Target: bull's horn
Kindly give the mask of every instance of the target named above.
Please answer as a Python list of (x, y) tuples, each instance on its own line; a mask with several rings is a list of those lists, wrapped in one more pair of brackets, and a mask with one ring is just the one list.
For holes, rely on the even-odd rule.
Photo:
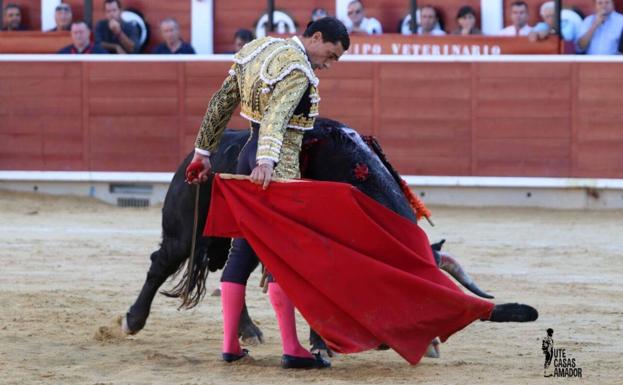
[(473, 293), (481, 297), (491, 299), (495, 297), (481, 290), (471, 277), (464, 270), (458, 262), (454, 258), (447, 254), (439, 251), (440, 261), (439, 268), (447, 272), (460, 283), (469, 290)]

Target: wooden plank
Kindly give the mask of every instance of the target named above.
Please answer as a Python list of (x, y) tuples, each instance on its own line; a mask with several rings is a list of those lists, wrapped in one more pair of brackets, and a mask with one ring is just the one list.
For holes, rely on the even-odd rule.
[(622, 72), (620, 63), (579, 63), (579, 79), (581, 86), (586, 80), (602, 79), (606, 79), (619, 81), (623, 80), (623, 70)]
[(41, 170), (45, 169), (44, 165), (43, 158), (39, 155), (28, 153), (8, 153), (0, 151), (0, 170)]
[(486, 161), (508, 161), (512, 160), (520, 163), (526, 160), (534, 161), (538, 160), (559, 159), (568, 159), (568, 149), (570, 145), (570, 140), (562, 139), (534, 139), (479, 139), (479, 150), (475, 155), (479, 162)]
[[(129, 154), (133, 157), (150, 157), (155, 154), (172, 154), (177, 158), (177, 143), (169, 138), (132, 136), (128, 135), (122, 136), (112, 136), (104, 134), (99, 134), (93, 133), (90, 138), (91, 144), (91, 155), (102, 154), (116, 155)], [(136, 150), (140, 148), (140, 152)]]
[(89, 65), (89, 78), (91, 82), (112, 80), (119, 81), (129, 80), (132, 81), (144, 81), (148, 80), (157, 81), (170, 81), (175, 82), (177, 78), (176, 62), (162, 62), (156, 64), (152, 62), (91, 62)]
[(75, 135), (62, 135), (56, 134), (54, 135), (45, 135), (43, 141), (43, 154), (46, 159), (48, 155), (61, 154), (71, 155), (77, 159), (82, 159), (82, 154), (83, 138), (81, 134)]
[(177, 137), (177, 126), (178, 122), (176, 116), (91, 116), (89, 122), (92, 135), (108, 135), (118, 137), (156, 137), (173, 139)]
[(499, 118), (476, 118), (475, 122), (478, 132), (478, 138), (487, 139), (507, 139), (530, 138), (536, 139), (541, 138), (547, 138), (570, 139), (570, 129), (571, 121), (570, 117), (501, 117)]
[(133, 97), (177, 97), (177, 82), (169, 80), (162, 81), (158, 80), (109, 80), (105, 81), (90, 82), (89, 87), (90, 97), (109, 97), (112, 95), (122, 95), (126, 98)]
[(233, 63), (226, 61), (224, 62), (186, 62), (183, 64), (185, 68), (185, 78), (188, 79), (199, 77), (213, 77), (220, 78), (221, 82), (228, 75), (228, 71)]
[(387, 150), (384, 148), (388, 158), (399, 173), (411, 175), (450, 175), (457, 176), (470, 175), (470, 161), (469, 157), (446, 157), (427, 154), (424, 156), (415, 152), (411, 149), (393, 149)]
[(480, 79), (478, 86), (478, 99), (483, 100), (498, 100), (503, 99), (508, 100), (525, 99), (540, 100), (547, 103), (551, 100), (569, 100), (571, 95), (571, 85), (568, 79), (534, 79), (526, 78), (522, 79), (512, 78), (502, 79), (496, 78), (490, 79)]
[(83, 62), (81, 67), (82, 93), (81, 103), (82, 115), (81, 117), (83, 142), (82, 157), (82, 168), (86, 169), (90, 169), (91, 165), (91, 142), (89, 139), (91, 134), (89, 120), (91, 112), (88, 101), (90, 97), (89, 83), (90, 69), (89, 63)]
[(595, 79), (585, 80), (578, 85), (578, 99), (580, 102), (591, 101), (605, 101), (603, 102), (611, 101), (619, 104), (623, 103), (623, 78), (619, 79), (607, 79), (601, 78)]
[(577, 149), (578, 153), (577, 157), (577, 168), (574, 173), (576, 177), (593, 177), (598, 174), (601, 177), (620, 178), (623, 173), (623, 152), (621, 152), (621, 142), (613, 143), (583, 144), (578, 144)]
[(335, 94), (359, 96), (371, 96), (373, 93), (374, 80), (370, 79), (349, 79), (351, 78), (344, 79), (328, 78), (322, 80), (319, 87), (319, 92), (324, 102), (325, 98)]
[(479, 102), (477, 114), (478, 118), (520, 118), (524, 117), (537, 118), (549, 118), (553, 117), (560, 118), (565, 118), (569, 116), (571, 112), (568, 100), (552, 100), (545, 104), (540, 100), (483, 100)]
[(158, 116), (173, 115), (177, 115), (177, 101), (176, 97), (149, 97), (133, 98), (119, 97), (115, 98), (107, 97), (91, 97), (89, 101), (89, 107), (91, 111), (91, 116), (131, 115)]
[(214, 93), (218, 91), (224, 81), (224, 77), (202, 77), (200, 78), (197, 77), (193, 78), (186, 78), (184, 88), (184, 97), (193, 97), (206, 98), (206, 105), (211, 98)]
[(482, 63), (474, 63), (477, 69), (477, 75), (480, 79), (495, 78), (502, 78), (506, 79), (515, 78), (526, 79), (524, 78), (547, 79), (570, 79), (571, 73), (571, 63), (538, 63), (534, 62), (526, 63), (514, 63), (484, 62)]
[(382, 131), (377, 135), (382, 144), (383, 142), (384, 150), (391, 152), (399, 150), (411, 151), (411, 156), (416, 155), (422, 157), (430, 156), (437, 157), (468, 157), (471, 153), (471, 144), (467, 141), (443, 141), (436, 138), (418, 138), (417, 143), (412, 142), (408, 142), (399, 138), (394, 138), (386, 134), (386, 131)]
[(26, 32), (22, 31), (10, 32), (2, 31), (0, 37), (0, 53), (9, 54), (29, 54), (56, 53), (62, 48), (72, 43), (68, 32)]
[(17, 96), (13, 97), (0, 97), (0, 105), (5, 105), (12, 115), (38, 116), (47, 115), (51, 116), (74, 115), (78, 116), (81, 114), (80, 105), (81, 97), (58, 97), (36, 98), (29, 96)]
[(464, 101), (450, 98), (443, 99), (439, 98), (434, 99), (420, 98), (405, 99), (403, 98), (390, 98), (388, 97), (381, 100), (381, 118), (405, 118), (414, 117), (432, 119), (439, 117), (462, 119), (469, 119), (471, 115), (471, 104), (469, 100)]
[(56, 78), (81, 78), (81, 68), (80, 63), (64, 62), (38, 62), (4, 61), (0, 63), (0, 78), (45, 78), (49, 79)]
[(606, 121), (598, 119), (590, 119), (590, 117), (586, 117), (586, 118), (578, 122), (578, 129), (577, 142), (579, 143), (597, 141), (602, 142), (613, 143), (619, 140), (622, 150), (623, 148), (623, 129), (621, 129), (621, 121)]
[(54, 155), (49, 155), (44, 158), (42, 167), (30, 167), (28, 168), (34, 170), (57, 171), (86, 171), (83, 165), (81, 155), (67, 154), (52, 154)]
[(170, 150), (168, 154), (176, 154), (174, 155), (166, 155), (155, 153), (150, 154), (150, 156), (141, 156), (104, 153), (95, 153), (92, 155), (91, 168), (92, 171), (117, 171), (124, 172), (129, 170), (134, 171), (157, 172), (174, 172), (181, 161), (174, 150)]
[(373, 114), (373, 99), (370, 97), (358, 97), (340, 98), (339, 100), (339, 104), (336, 103), (338, 100), (335, 96), (331, 97), (320, 96), (324, 99), (319, 103), (319, 112), (324, 116), (332, 117), (335, 116), (354, 116), (371, 117)]
[(383, 82), (387, 79), (405, 80), (412, 79), (420, 80), (443, 79), (466, 80), (471, 78), (470, 63), (430, 63), (418, 62), (416, 63), (383, 63), (380, 69), (380, 78)]
[(470, 99), (471, 95), (471, 85), (467, 82), (458, 82), (453, 79), (427, 79), (382, 79), (380, 82), (380, 98), (392, 97), (413, 98), (442, 98), (447, 100), (448, 98), (455, 99)]
[(421, 118), (414, 116), (415, 117), (404, 119), (387, 118), (381, 120), (382, 124), (381, 129), (379, 133), (403, 140), (418, 146), (417, 139), (422, 138), (437, 139), (445, 141), (470, 141), (471, 133), (470, 119), (448, 119), (443, 117), (429, 118)]
[(553, 159), (545, 161), (534, 161), (527, 159), (519, 163), (515, 161), (478, 162), (478, 170), (475, 176), (505, 176), (528, 177), (571, 177), (570, 171), (571, 167), (568, 159)]
[(47, 135), (59, 133), (62, 134), (70, 134), (81, 133), (82, 129), (80, 119), (74, 116), (55, 116), (49, 119), (38, 115), (32, 116), (15, 116), (11, 115), (0, 119), (0, 133), (12, 133), (16, 134), (41, 133)]
[(368, 80), (374, 78), (374, 63), (358, 62), (338, 62), (332, 66), (329, 70), (324, 70), (316, 71), (322, 87), (323, 79), (363, 79)]
[(28, 154), (39, 158), (42, 154), (43, 140), (41, 133), (34, 133), (18, 134), (11, 133), (7, 134), (0, 134), (0, 153), (5, 154)]
[(210, 93), (203, 97), (186, 97), (184, 101), (184, 109), (188, 115), (200, 115), (202, 118), (205, 113), (210, 99), (212, 94)]
[(26, 78), (18, 77), (16, 78), (8, 78), (0, 79), (0, 96), (18, 96), (41, 97), (54, 97), (81, 96), (81, 82), (80, 78), (46, 78), (38, 77)]

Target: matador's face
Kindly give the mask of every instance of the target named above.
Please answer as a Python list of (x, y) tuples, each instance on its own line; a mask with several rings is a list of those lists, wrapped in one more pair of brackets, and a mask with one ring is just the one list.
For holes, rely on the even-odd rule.
[(309, 44), (306, 48), (307, 54), (312, 65), (313, 69), (328, 69), (335, 61), (336, 63), (345, 51), (340, 42), (335, 43), (327, 42), (323, 42), (322, 32), (315, 32), (310, 38)]

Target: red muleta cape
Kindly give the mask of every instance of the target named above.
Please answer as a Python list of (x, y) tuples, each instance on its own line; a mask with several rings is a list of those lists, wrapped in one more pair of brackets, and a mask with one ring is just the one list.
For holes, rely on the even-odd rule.
[(375, 348), (382, 343), (387, 344), (413, 365), (418, 363), (432, 339), (439, 336), (444, 340), (475, 320), (488, 318), (495, 304), (463, 293), (435, 264), (428, 238), (420, 227), (381, 205), (348, 184), (331, 182), (304, 181), (285, 183), (272, 182), (266, 191), (246, 180), (228, 180), (214, 177), (209, 215), (204, 232), (205, 236), (244, 237), (314, 330), (320, 334), (331, 349), (341, 353), (353, 353)]

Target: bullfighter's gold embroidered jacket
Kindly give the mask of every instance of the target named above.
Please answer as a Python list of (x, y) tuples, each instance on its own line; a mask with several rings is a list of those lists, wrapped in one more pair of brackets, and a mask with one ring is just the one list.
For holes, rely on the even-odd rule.
[[(210, 101), (194, 146), (201, 150), (214, 151), (230, 118), (237, 105), (241, 103), (241, 116), (260, 125), (256, 161), (267, 159), (279, 163), (296, 161), (296, 165), (279, 164), (279, 168), (296, 166), (298, 174), (298, 157), (303, 131), (312, 129), (318, 112), (319, 95), (317, 90), (318, 82), (300, 40), (296, 38), (284, 39), (266, 37), (249, 42), (234, 57), (234, 62), (223, 84)], [(292, 175), (280, 175), (287, 177), (297, 177)]]

